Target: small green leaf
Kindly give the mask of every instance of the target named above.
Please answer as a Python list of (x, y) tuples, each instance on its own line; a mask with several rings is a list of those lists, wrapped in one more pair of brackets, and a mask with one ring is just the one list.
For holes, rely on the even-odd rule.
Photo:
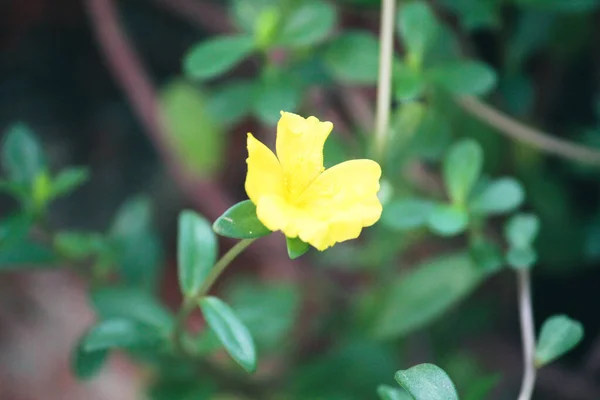
[(166, 333), (170, 332), (174, 324), (174, 318), (171, 312), (154, 297), (148, 293), (137, 288), (121, 287), (108, 287), (93, 291), (91, 294), (91, 300), (98, 315), (103, 320), (107, 320), (117, 318), (123, 318), (144, 324), (155, 328), (159, 331)]
[(302, 97), (302, 91), (296, 79), (285, 73), (278, 71), (277, 72), (263, 77), (263, 78), (257, 85), (254, 92), (253, 109), (255, 115), (266, 124), (275, 125), (281, 116), (280, 113), (283, 110), (291, 112), (295, 111)]
[(448, 375), (440, 368), (432, 364), (419, 364), (407, 370), (398, 371), (395, 376), (396, 381), (409, 392), (412, 397), (416, 400), (458, 400), (459, 398), (453, 383)]
[(525, 197), (524, 189), (518, 181), (512, 178), (501, 178), (488, 184), (483, 191), (478, 194), (470, 203), (469, 208), (472, 212), (485, 215), (495, 215), (512, 212), (521, 205)]
[(428, 200), (416, 198), (407, 198), (392, 201), (386, 205), (383, 210), (381, 221), (385, 226), (393, 230), (404, 231), (418, 228), (426, 225), (434, 206), (432, 202)]
[(430, 260), (392, 282), (387, 296), (382, 302), (374, 326), (376, 335), (383, 338), (400, 337), (425, 326), (442, 315), (480, 284), (487, 273), (473, 263), (469, 255), (460, 253), (441, 257)]
[(503, 264), (503, 259), (501, 250), (498, 245), (485, 239), (477, 239), (471, 245), (469, 249), (470, 254), (474, 262), (485, 271), (493, 272), (499, 270)]
[(79, 232), (59, 232), (54, 237), (54, 247), (60, 254), (66, 258), (79, 261), (96, 254), (100, 253), (107, 245), (103, 236), (97, 233)]
[(183, 69), (186, 75), (191, 78), (198, 79), (207, 79), (216, 77), (228, 71), (245, 58), (254, 50), (254, 38), (246, 35), (236, 35), (234, 36), (218, 36), (201, 42), (197, 44), (189, 50), (184, 59)]
[(537, 255), (534, 249), (528, 246), (523, 247), (510, 247), (506, 255), (506, 260), (508, 264), (512, 267), (516, 269), (527, 269), (532, 267), (536, 263), (537, 259)]
[(412, 397), (405, 392), (404, 390), (396, 388), (386, 385), (381, 385), (377, 388), (377, 392), (381, 400), (412, 400)]
[(438, 204), (433, 207), (429, 214), (427, 222), (428, 226), (433, 232), (442, 236), (453, 236), (462, 233), (466, 228), (469, 222), (468, 213), (463, 209), (451, 205), (443, 204)]
[(524, 247), (530, 247), (533, 243), (539, 231), (540, 223), (538, 217), (532, 214), (521, 213), (511, 217), (505, 226), (505, 236), (510, 245), (517, 248)]
[(277, 44), (285, 46), (296, 47), (314, 45), (325, 39), (335, 26), (337, 17), (335, 8), (328, 2), (317, 0), (313, 0), (300, 3), (300, 5), (290, 11), (283, 23), (277, 39)]
[(51, 268), (56, 267), (56, 257), (53, 251), (47, 247), (27, 239), (10, 242), (8, 245), (3, 246), (0, 252), (0, 271), (34, 268)]
[(235, 313), (227, 304), (215, 297), (203, 297), (199, 302), (202, 311), (207, 323), (217, 336), (231, 357), (237, 362), (248, 372), (251, 373), (255, 371), (257, 362), (255, 346), (252, 338), (248, 330)]
[(414, 64), (415, 67), (419, 67), (426, 53), (434, 42), (439, 32), (438, 23), (432, 11), (425, 1), (414, 1), (401, 6), (398, 12), (397, 22), (400, 36), (405, 45), (408, 55), (409, 63)]
[(309, 249), (309, 244), (304, 242), (298, 238), (287, 238), (286, 236), (286, 241), (288, 254), (291, 259), (295, 259), (301, 256), (306, 253)]
[(324, 57), (325, 65), (336, 80), (344, 83), (353, 84), (373, 84), (377, 81), (379, 58), (379, 43), (375, 36), (368, 32), (364, 31), (347, 31), (330, 42), (325, 51)]
[(208, 221), (193, 211), (186, 210), (181, 213), (179, 217), (178, 246), (178, 273), (180, 286), (183, 294), (188, 297), (192, 297), (198, 292), (216, 261), (217, 255), (217, 240)]
[(547, 319), (542, 326), (540, 335), (537, 343), (535, 359), (538, 367), (548, 364), (572, 349), (581, 341), (584, 335), (584, 330), (581, 323), (572, 319), (565, 315), (556, 315)]
[(431, 79), (440, 86), (452, 93), (458, 95), (482, 95), (487, 93), (494, 88), (497, 82), (497, 76), (495, 71), (490, 67), (483, 63), (472, 61), (461, 61), (436, 67), (428, 72)]
[(30, 130), (28, 126), (22, 123), (16, 123), (9, 128), (2, 144), (2, 165), (12, 181), (31, 187), (37, 177), (45, 168), (46, 163), (43, 150), (34, 133)]
[(83, 349), (83, 341), (80, 341), (77, 346), (73, 350), (71, 356), (71, 368), (74, 374), (78, 379), (83, 380), (89, 379), (97, 375), (106, 362), (109, 354), (107, 350), (101, 350), (88, 352)]
[(414, 100), (420, 96), (426, 87), (426, 82), (421, 72), (404, 64), (401, 63), (396, 65), (394, 72), (394, 94), (397, 100), (404, 101)]
[(21, 241), (25, 239), (32, 225), (32, 219), (29, 215), (22, 213), (24, 214), (16, 214), (0, 220), (0, 249), (4, 249), (5, 246)]
[(228, 123), (235, 123), (242, 118), (250, 113), (255, 99), (256, 86), (253, 81), (239, 80), (234, 80), (226, 83), (215, 90), (210, 97), (207, 106), (207, 111), (216, 119)]
[(159, 344), (163, 339), (159, 333), (149, 326), (144, 325), (131, 320), (119, 318), (116, 318), (100, 322), (92, 328), (83, 339), (82, 345), (84, 352), (90, 352), (118, 348), (130, 348), (153, 347)]
[(223, 213), (213, 224), (213, 230), (218, 234), (222, 236), (239, 239), (244, 239), (257, 238), (273, 233), (259, 221), (256, 214), (256, 207), (251, 200), (246, 200), (236, 204)]
[(52, 183), (51, 192), (51, 198), (55, 198), (66, 195), (73, 191), (76, 188), (89, 179), (89, 170), (84, 167), (71, 167), (60, 172)]
[(451, 128), (451, 123), (444, 113), (439, 110), (438, 107), (428, 107), (421, 123), (417, 131), (414, 136), (414, 141), (412, 145), (415, 156), (421, 157), (428, 161), (439, 161), (442, 157), (447, 148), (449, 148), (452, 139)]
[(468, 198), (474, 185), (480, 177), (483, 165), (483, 151), (481, 147), (475, 140), (469, 139), (463, 139), (453, 145), (445, 157), (443, 165), (443, 171), (444, 181), (450, 198), (455, 205), (465, 205)]
[(231, 17), (239, 29), (249, 33), (255, 32), (259, 27), (263, 15), (273, 9), (277, 4), (275, 0), (253, 0), (251, 3), (246, 0), (231, 0)]

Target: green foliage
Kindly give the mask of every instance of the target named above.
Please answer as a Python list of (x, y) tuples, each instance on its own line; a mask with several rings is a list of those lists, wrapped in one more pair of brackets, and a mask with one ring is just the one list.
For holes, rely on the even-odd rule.
[(183, 294), (188, 297), (192, 297), (198, 293), (215, 263), (218, 250), (218, 243), (209, 223), (201, 216), (189, 210), (181, 213), (179, 217), (178, 242), (178, 269), (179, 283)]
[(2, 165), (11, 180), (17, 184), (31, 188), (38, 176), (46, 167), (46, 162), (42, 147), (33, 133), (28, 126), (22, 123), (17, 123), (10, 127), (7, 132), (2, 144)]
[(436, 38), (439, 33), (439, 26), (434, 15), (428, 5), (423, 1), (413, 1), (401, 6), (398, 13), (398, 19), (397, 24), (401, 38), (407, 49), (409, 64), (419, 68), (426, 53), (431, 47)]
[(381, 400), (412, 400), (412, 397), (402, 390), (385, 385), (380, 385), (377, 389), (377, 393)]
[(409, 230), (425, 226), (429, 220), (431, 214), (435, 206), (430, 200), (415, 198), (404, 198), (391, 201), (384, 208), (381, 219), (383, 225), (391, 229), (401, 231)]
[(467, 61), (461, 61), (450, 64), (442, 65), (432, 68), (429, 72), (431, 81), (453, 94), (460, 95), (482, 95), (488, 93), (496, 84), (497, 78), (494, 70), (490, 67), (479, 62)]
[[(212, 116), (216, 120), (231, 124), (238, 122), (243, 117), (247, 115), (251, 112), (256, 90), (255, 83), (249, 80), (234, 80), (223, 84), (216, 89), (211, 95), (207, 105), (207, 113)], [(194, 122), (196, 118), (194, 114)]]
[(263, 76), (255, 88), (252, 109), (255, 116), (268, 125), (275, 125), (280, 117), (280, 111), (285, 110), (291, 112), (295, 111), (298, 104), (301, 98), (302, 93), (296, 78), (291, 75), (279, 70), (273, 70), (272, 72)]
[(324, 59), (325, 64), (328, 70), (335, 78), (341, 82), (351, 84), (371, 84), (376, 81), (378, 72), (379, 46), (376, 37), (369, 33), (364, 31), (348, 31), (334, 38), (328, 45), (325, 50)]
[(517, 214), (510, 219), (506, 224), (505, 229), (505, 235), (509, 245), (509, 249), (507, 255), (507, 262), (513, 267), (517, 269), (529, 268), (535, 264), (537, 260), (537, 255), (532, 246), (539, 230), (539, 220), (535, 215), (529, 214)]
[(459, 398), (453, 383), (448, 375), (440, 368), (432, 364), (419, 364), (407, 370), (398, 371), (395, 376), (396, 381), (409, 392), (412, 397), (416, 400), (457, 400)]
[(394, 279), (387, 291), (387, 296), (380, 302), (378, 314), (373, 325), (377, 336), (389, 338), (402, 336), (431, 323), (467, 295), (481, 283), (487, 274), (481, 269), (474, 265), (470, 257), (465, 254), (453, 254), (430, 260), (418, 266), (409, 273)]
[(428, 218), (427, 223), (430, 229), (437, 234), (443, 236), (453, 236), (463, 232), (467, 227), (469, 220), (468, 214), (465, 209), (456, 206), (444, 204), (438, 204), (433, 207), (430, 212)]
[(276, 42), (277, 45), (284, 46), (297, 47), (313, 45), (319, 43), (327, 37), (334, 27), (336, 23), (336, 11), (330, 3), (324, 1), (316, 0), (314, 1), (303, 1), (286, 15), (285, 21), (281, 25), (281, 30), (278, 35)]
[(84, 167), (72, 167), (59, 172), (52, 184), (50, 199), (52, 199), (69, 194), (75, 189), (88, 180), (90, 175), (88, 169)]
[(537, 344), (535, 356), (536, 365), (540, 367), (548, 364), (572, 349), (583, 339), (584, 331), (583, 327), (580, 322), (572, 319), (565, 315), (556, 315), (547, 319), (542, 326)]
[(475, 184), (479, 178), (483, 167), (483, 152), (480, 145), (476, 141), (469, 139), (465, 139), (453, 145), (448, 152), (444, 160), (443, 169), (444, 180), (449, 196), (453, 203), (459, 206), (464, 206)]
[(508, 213), (516, 210), (523, 202), (525, 197), (524, 190), (519, 182), (512, 178), (501, 178), (494, 181), (487, 183), (483, 189), (472, 199), (469, 205), (469, 209), (474, 213), (486, 215), (494, 215)]
[(256, 207), (251, 200), (245, 200), (234, 205), (227, 210), (213, 223), (213, 231), (222, 236), (240, 239), (250, 239), (265, 236), (271, 233), (259, 220), (256, 214)]
[(199, 304), (207, 323), (214, 332), (227, 351), (237, 363), (250, 373), (255, 371), (257, 363), (257, 356), (254, 342), (247, 327), (243, 323), (236, 314), (227, 304), (215, 297), (206, 297), (200, 300)]
[(95, 352), (105, 350), (121, 348), (141, 348), (154, 347), (160, 344), (163, 339), (158, 331), (151, 327), (128, 319), (120, 318), (115, 318), (102, 321), (90, 329), (83, 339), (82, 346), (84, 352)]
[(87, 351), (83, 348), (83, 341), (81, 341), (74, 349), (71, 355), (71, 368), (77, 378), (83, 380), (89, 379), (97, 375), (106, 362), (108, 357), (109, 352), (107, 350)]
[(291, 259), (295, 259), (301, 256), (306, 253), (309, 249), (309, 244), (304, 242), (298, 238), (286, 238), (286, 242), (287, 246), (288, 254)]
[(202, 41), (189, 50), (184, 59), (183, 66), (184, 71), (187, 76), (193, 79), (208, 79), (217, 77), (227, 72), (251, 54), (255, 45), (254, 40), (251, 36), (243, 35), (233, 35), (231, 36), (221, 36)]

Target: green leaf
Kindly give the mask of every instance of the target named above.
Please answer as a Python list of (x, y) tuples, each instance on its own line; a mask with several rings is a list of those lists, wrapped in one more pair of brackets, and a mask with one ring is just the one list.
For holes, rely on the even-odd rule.
[(291, 259), (295, 259), (301, 256), (306, 253), (309, 249), (309, 244), (304, 242), (298, 238), (287, 238), (286, 236), (286, 241), (288, 254)]
[(334, 78), (341, 82), (349, 84), (373, 84), (377, 81), (379, 57), (379, 43), (375, 36), (367, 31), (347, 31), (340, 35), (330, 42), (325, 51), (324, 57), (325, 65)]
[(470, 245), (469, 252), (473, 260), (482, 270), (492, 272), (498, 271), (503, 266), (503, 258), (501, 250), (497, 244), (481, 238), (476, 240)]
[(600, 0), (572, 0), (568, 1), (560, 0), (515, 0), (515, 3), (523, 7), (529, 7), (544, 10), (567, 13), (577, 13), (590, 12), (600, 7)]
[(445, 204), (438, 204), (433, 207), (429, 214), (427, 222), (430, 229), (435, 233), (442, 236), (453, 236), (462, 233), (468, 225), (469, 219), (468, 214), (464, 209)]
[(414, 63), (418, 68), (426, 53), (435, 40), (439, 32), (438, 23), (432, 11), (425, 1), (414, 1), (401, 6), (398, 12), (398, 17), (397, 22), (400, 36), (404, 43), (408, 53), (409, 63)]
[(226, 83), (215, 90), (210, 97), (207, 106), (207, 112), (217, 120), (232, 124), (237, 122), (242, 118), (250, 113), (256, 96), (255, 94), (256, 88), (254, 82), (243, 80), (233, 80)]
[(441, 159), (444, 153), (449, 146), (452, 138), (449, 119), (436, 107), (428, 107), (421, 123), (417, 131), (414, 136), (414, 140), (412, 146), (415, 156), (421, 157), (428, 161), (437, 161)]
[(418, 228), (426, 225), (434, 206), (432, 202), (428, 200), (416, 198), (407, 198), (392, 201), (385, 206), (381, 217), (381, 222), (387, 227), (393, 230), (404, 231)]
[(464, 205), (466, 202), (474, 185), (480, 177), (483, 165), (483, 151), (480, 145), (475, 141), (471, 139), (463, 139), (453, 145), (445, 157), (443, 165), (443, 170), (444, 182), (448, 191), (449, 196), (453, 203), (457, 205)]
[(89, 172), (88, 168), (82, 167), (71, 167), (60, 172), (52, 183), (51, 190), (51, 198), (55, 198), (69, 194), (69, 193), (89, 179)]
[(337, 17), (335, 8), (328, 2), (317, 0), (303, 2), (297, 7), (290, 11), (282, 25), (282, 28), (278, 35), (277, 44), (285, 46), (296, 47), (315, 45), (326, 38), (335, 26)]
[(461, 61), (436, 67), (427, 72), (432, 81), (452, 93), (458, 95), (484, 95), (494, 88), (497, 82), (497, 76), (495, 71), (490, 67), (485, 64), (474, 61)]
[(500, 23), (500, 14), (499, 10), (500, 0), (444, 0), (442, 3), (447, 7), (457, 14), (461, 24), (465, 30), (470, 31), (481, 29), (498, 27)]
[(121, 287), (108, 287), (93, 291), (91, 294), (91, 301), (100, 319), (105, 320), (120, 318), (131, 320), (155, 328), (159, 331), (165, 333), (170, 332), (174, 324), (174, 318), (171, 312), (154, 297), (148, 293), (137, 288)]
[(255, 346), (252, 338), (246, 326), (242, 323), (237, 315), (227, 304), (215, 297), (203, 297), (199, 302), (202, 311), (207, 323), (215, 333), (227, 351), (237, 363), (238, 362), (247, 372), (251, 373), (255, 371), (257, 362)]
[(270, 125), (275, 125), (279, 119), (281, 110), (291, 112), (295, 111), (302, 97), (302, 91), (296, 79), (281, 71), (277, 71), (272, 74), (268, 74), (258, 83), (254, 93), (256, 97), (253, 102), (253, 110), (255, 115), (263, 122)]
[(511, 212), (520, 207), (524, 200), (525, 196), (524, 190), (521, 184), (516, 180), (512, 178), (500, 178), (487, 185), (483, 191), (473, 198), (469, 206), (470, 211), (480, 214), (487, 215), (497, 215)]
[(254, 40), (251, 36), (243, 35), (233, 35), (231, 36), (219, 36), (200, 42), (190, 49), (185, 56), (183, 63), (183, 68), (185, 73), (189, 78), (198, 79), (207, 79), (216, 77), (228, 71), (245, 58), (250, 55), (254, 48)]
[(54, 247), (60, 254), (66, 258), (79, 261), (100, 253), (105, 249), (107, 245), (103, 236), (97, 233), (77, 232), (59, 232), (54, 237)]
[(382, 301), (380, 310), (374, 325), (376, 336), (387, 338), (397, 338), (405, 335), (429, 324), (445, 313), (482, 282), (487, 273), (474, 264), (470, 256), (463, 253), (459, 253), (429, 260), (408, 273), (391, 282), (387, 297)]
[(412, 400), (412, 397), (405, 392), (404, 390), (391, 387), (387, 385), (381, 385), (377, 388), (377, 392), (381, 400)]
[(3, 246), (0, 252), (0, 271), (15, 270), (30, 268), (51, 268), (56, 267), (56, 256), (52, 250), (42, 245), (27, 239), (22, 239)]
[(28, 126), (22, 123), (16, 123), (9, 128), (2, 144), (2, 165), (12, 181), (31, 187), (37, 177), (45, 168), (46, 163), (43, 150), (34, 133), (30, 130)]
[(453, 383), (449, 376), (440, 368), (432, 364), (419, 364), (407, 370), (398, 371), (395, 376), (396, 381), (409, 392), (415, 400), (458, 400), (459, 398)]
[(152, 212), (150, 202), (148, 198), (143, 196), (134, 196), (125, 201), (118, 210), (114, 218), (110, 231), (110, 236), (117, 238), (126, 238), (138, 232), (146, 230), (150, 226)]
[(542, 326), (537, 344), (535, 358), (537, 367), (540, 367), (548, 364), (572, 349), (582, 340), (584, 334), (584, 330), (581, 323), (572, 319), (565, 315), (556, 315), (547, 319)]
[(102, 321), (96, 325), (87, 333), (83, 339), (82, 345), (84, 352), (90, 352), (118, 348), (130, 348), (153, 347), (159, 344), (163, 339), (159, 333), (150, 327), (131, 320), (119, 318)]
[(223, 213), (213, 224), (213, 230), (218, 234), (222, 236), (239, 239), (244, 239), (257, 238), (273, 233), (259, 221), (256, 212), (256, 207), (251, 200), (246, 200), (236, 204)]
[(0, 220), (0, 249), (4, 249), (5, 246), (10, 246), (10, 244), (21, 241), (25, 239), (32, 225), (32, 218), (26, 214), (16, 214)]
[(402, 101), (406, 101), (413, 100), (420, 97), (426, 87), (426, 82), (421, 72), (404, 64), (400, 63), (395, 66), (393, 75), (394, 81), (394, 94), (397, 100)]
[(528, 246), (523, 247), (510, 247), (506, 255), (506, 259), (508, 264), (512, 267), (516, 269), (527, 269), (532, 267), (536, 263), (537, 259), (537, 254), (534, 249)]
[(539, 231), (540, 223), (538, 217), (532, 214), (520, 213), (510, 218), (510, 219), (505, 226), (505, 236), (507, 240), (512, 247), (530, 247), (533, 243)]
[(231, 3), (231, 16), (238, 28), (246, 32), (251, 33), (255, 32), (259, 27), (263, 15), (273, 9), (277, 4), (276, 0), (253, 0), (251, 3), (246, 0), (233, 0)]
[(82, 339), (73, 350), (71, 356), (71, 368), (74, 374), (78, 379), (83, 380), (89, 379), (97, 375), (106, 362), (108, 355), (108, 350), (101, 350), (89, 352), (85, 351), (83, 347), (83, 341)]
[(178, 244), (178, 269), (179, 281), (182, 292), (185, 296), (190, 297), (194, 296), (200, 289), (215, 263), (217, 258), (218, 246), (217, 240), (208, 221), (193, 211), (186, 210), (181, 213), (179, 217)]

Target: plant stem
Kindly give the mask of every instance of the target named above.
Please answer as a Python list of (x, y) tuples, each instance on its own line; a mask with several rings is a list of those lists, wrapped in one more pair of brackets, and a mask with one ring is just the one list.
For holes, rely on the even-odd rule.
[(193, 296), (185, 298), (177, 314), (176, 323), (173, 333), (173, 338), (176, 349), (183, 354), (188, 353), (185, 348), (185, 344), (183, 340), (183, 336), (185, 332), (185, 325), (190, 315), (196, 308), (198, 300), (207, 294), (214, 283), (230, 263), (251, 244), (257, 239), (243, 239), (235, 245), (221, 257), (213, 267), (199, 291)]
[(380, 36), (380, 49), (377, 96), (375, 130), (375, 154), (380, 161), (384, 156), (389, 128), (389, 121), (391, 101), (391, 90), (392, 64), (394, 49), (393, 45), (394, 31), (394, 21), (396, 0), (382, 0)]
[(532, 308), (530, 274), (529, 270), (524, 269), (517, 271), (519, 308), (520, 314), (521, 331), (523, 346), (523, 350), (524, 372), (522, 384), (518, 400), (530, 400), (533, 392), (536, 377), (535, 356), (535, 335)]

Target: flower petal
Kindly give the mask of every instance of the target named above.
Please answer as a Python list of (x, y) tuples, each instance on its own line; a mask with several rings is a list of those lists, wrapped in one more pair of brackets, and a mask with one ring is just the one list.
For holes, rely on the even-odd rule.
[(286, 179), (286, 187), (292, 196), (300, 195), (308, 186), (323, 170), (323, 149), (325, 141), (333, 128), (333, 124), (329, 122), (322, 122), (314, 117), (304, 118), (295, 114), (282, 111), (277, 127), (276, 151)]
[(260, 197), (270, 195), (283, 196), (284, 190), (284, 178), (282, 169), (274, 153), (248, 132), (247, 145), (249, 157), (247, 158), (248, 170), (245, 183), (245, 188), (248, 195), (254, 204), (258, 204)]

